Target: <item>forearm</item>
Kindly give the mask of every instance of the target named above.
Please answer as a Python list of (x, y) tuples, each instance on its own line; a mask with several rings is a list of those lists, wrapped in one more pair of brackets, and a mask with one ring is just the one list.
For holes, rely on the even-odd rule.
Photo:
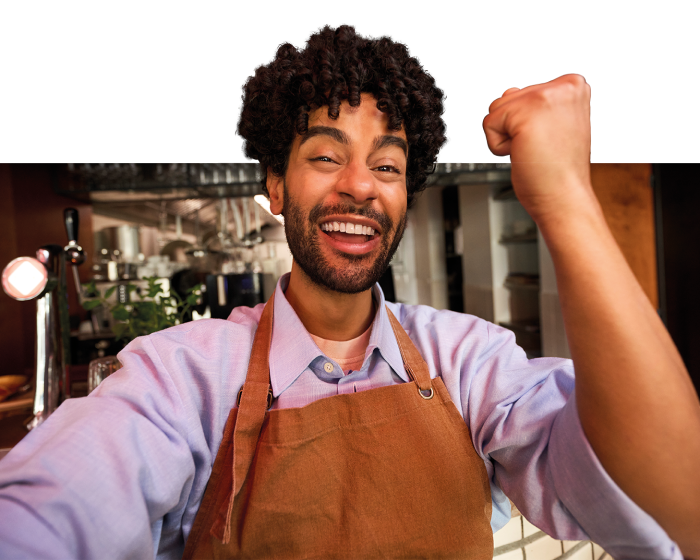
[(679, 544), (686, 555), (700, 557), (697, 529), (700, 524), (700, 484), (700, 408), (697, 396), (680, 357), (661, 321), (634, 277), (607, 226), (601, 210), (589, 186), (573, 189), (578, 198), (556, 212), (537, 220), (553, 258), (565, 325), (575, 367), (577, 404), (582, 425), (589, 441), (607, 472), (630, 497), (653, 516)]

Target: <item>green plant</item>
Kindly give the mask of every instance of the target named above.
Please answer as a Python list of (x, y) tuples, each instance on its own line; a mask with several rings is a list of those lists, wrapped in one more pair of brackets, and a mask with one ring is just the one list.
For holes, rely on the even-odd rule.
[(199, 284), (189, 289), (184, 300), (178, 294), (173, 291), (168, 292), (163, 289), (163, 279), (155, 277), (147, 277), (148, 284), (146, 290), (142, 289), (131, 283), (126, 284), (130, 302), (124, 303), (110, 303), (108, 300), (118, 287), (112, 285), (102, 296), (93, 279), (86, 287), (87, 293), (94, 297), (83, 302), (83, 307), (87, 310), (92, 310), (101, 305), (110, 312), (114, 320), (113, 329), (116, 339), (127, 343), (137, 337), (150, 334), (183, 322), (186, 315), (193, 306), (197, 305), (203, 285)]

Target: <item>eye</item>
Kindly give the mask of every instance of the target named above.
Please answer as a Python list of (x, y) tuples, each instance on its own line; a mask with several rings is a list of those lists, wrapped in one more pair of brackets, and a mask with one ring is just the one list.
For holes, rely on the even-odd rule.
[(323, 162), (334, 163), (334, 162), (330, 157), (326, 156), (320, 156), (318, 157), (313, 158), (309, 161), (318, 161)]
[(387, 165), (383, 165), (376, 168), (374, 168), (378, 171), (383, 172), (387, 172), (400, 174), (400, 170), (396, 167)]

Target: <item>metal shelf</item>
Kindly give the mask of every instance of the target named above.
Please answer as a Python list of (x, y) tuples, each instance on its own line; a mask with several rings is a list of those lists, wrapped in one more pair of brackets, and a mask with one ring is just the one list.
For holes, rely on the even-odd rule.
[(62, 195), (88, 202), (139, 202), (190, 199), (251, 197), (262, 193), (261, 176), (258, 164), (250, 163), (239, 164), (224, 163), (220, 164), (68, 164), (55, 166), (54, 191)]

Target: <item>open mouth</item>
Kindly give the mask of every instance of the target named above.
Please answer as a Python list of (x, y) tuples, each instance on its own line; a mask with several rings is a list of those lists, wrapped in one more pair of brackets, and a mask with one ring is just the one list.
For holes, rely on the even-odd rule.
[(346, 244), (363, 244), (369, 242), (379, 235), (376, 230), (372, 227), (355, 222), (347, 221), (329, 221), (324, 223), (320, 224), (320, 229), (328, 235), (333, 240)]

